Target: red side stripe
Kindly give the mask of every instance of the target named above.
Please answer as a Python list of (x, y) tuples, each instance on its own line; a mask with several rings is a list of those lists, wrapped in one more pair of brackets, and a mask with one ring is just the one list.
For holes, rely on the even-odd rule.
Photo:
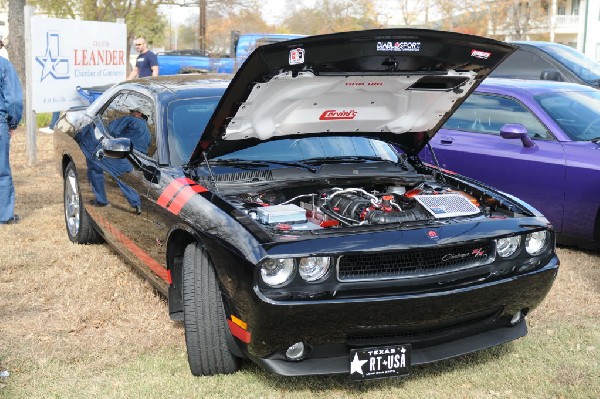
[(241, 340), (241, 341), (245, 343), (249, 343), (251, 340), (251, 333), (243, 329), (239, 326), (231, 321), (232, 320), (227, 319), (227, 322), (230, 330), (233, 336)]
[(196, 192), (189, 187), (190, 186), (186, 186), (178, 193), (171, 203), (167, 208), (171, 212), (177, 216), (183, 207)]
[(192, 180), (188, 178), (179, 178), (170, 183), (162, 193), (157, 201), (157, 204), (165, 208), (168, 204), (182, 187), (186, 185), (195, 185), (196, 183)]
[(91, 214), (95, 221), (105, 229), (119, 241), (132, 253), (139, 259), (153, 272), (160, 278), (170, 285), (172, 283), (170, 274), (164, 266), (157, 262), (148, 254), (139, 247), (124, 234), (114, 226), (103, 218), (93, 209), (85, 209)]
[(180, 191), (178, 193), (167, 209), (173, 213), (177, 216), (183, 207), (190, 199), (196, 193), (206, 192), (208, 190), (202, 186), (198, 185), (190, 186), (185, 187)]

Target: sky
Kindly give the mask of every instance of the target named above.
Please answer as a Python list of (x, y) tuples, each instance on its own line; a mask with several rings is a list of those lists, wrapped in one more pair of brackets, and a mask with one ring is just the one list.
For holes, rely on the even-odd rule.
[[(281, 21), (285, 12), (285, 1), (281, 0), (262, 0), (261, 5), (263, 12), (263, 17), (267, 23), (274, 24)], [(173, 24), (183, 24), (190, 15), (198, 15), (198, 7), (192, 7), (166, 6), (162, 8), (164, 9), (168, 19), (170, 17)], [(305, 1), (299, 0), (303, 3)], [(312, 0), (308, 0), (310, 1), (312, 4)]]
[[(268, 24), (275, 25), (279, 23), (284, 19), (286, 12), (286, 0), (262, 0), (261, 5), (263, 17)], [(172, 24), (183, 24), (190, 15), (197, 15), (198, 11), (198, 7), (187, 7), (169, 6), (162, 9), (169, 9), (170, 13), (164, 12), (169, 19), (169, 13)], [(395, 0), (375, 0), (382, 16), (389, 24), (400, 23), (395, 19), (399, 19), (399, 11)], [(310, 6), (314, 5), (316, 0), (296, 0), (292, 3), (298, 6)]]

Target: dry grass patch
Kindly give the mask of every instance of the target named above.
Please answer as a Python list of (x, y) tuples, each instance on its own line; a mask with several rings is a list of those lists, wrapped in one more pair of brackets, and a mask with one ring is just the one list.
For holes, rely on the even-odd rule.
[(0, 398), (72, 397), (149, 398), (179, 397), (266, 398), (355, 398), (359, 397), (396, 398), (600, 398), (600, 254), (560, 248), (561, 267), (557, 281), (545, 301), (529, 316), (530, 332), (526, 338), (482, 352), (435, 364), (414, 368), (411, 377), (354, 384), (344, 376), (296, 378), (283, 378), (264, 372), (246, 361), (240, 372), (227, 376), (196, 378), (189, 373), (181, 325), (169, 320), (165, 301), (106, 245), (74, 245), (68, 239), (64, 227), (62, 200), (62, 184), (55, 165), (51, 135), (38, 135), (38, 162), (34, 167), (27, 164), (24, 130), (12, 142), (12, 162), (17, 198), (17, 211), (23, 218), (19, 225), (0, 227), (0, 371), (8, 370), (11, 376), (0, 379)]
[(166, 312), (166, 301), (158, 294), (112, 251), (105, 245), (85, 246), (72, 244), (65, 235), (62, 202), (62, 182), (56, 168), (52, 150), (52, 136), (38, 135), (38, 164), (32, 167), (27, 165), (24, 131), (13, 139), (12, 161), (17, 200), (16, 212), (22, 217), (20, 225), (0, 226), (0, 241), (2, 245), (2, 263), (0, 267), (0, 335), (2, 339), (0, 363), (15, 374), (30, 372), (51, 362), (75, 363), (91, 371), (118, 364), (134, 356), (157, 347), (183, 345), (182, 329), (170, 321)]

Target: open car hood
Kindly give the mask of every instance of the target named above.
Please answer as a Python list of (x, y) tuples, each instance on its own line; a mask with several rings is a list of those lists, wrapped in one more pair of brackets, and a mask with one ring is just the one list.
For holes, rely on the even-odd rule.
[(283, 138), (323, 135), (350, 135), (377, 138), (399, 146), (410, 155), (420, 151), (460, 104), (491, 71), (517, 48), (512, 45), (476, 36), (441, 31), (410, 29), (381, 29), (306, 37), (259, 47), (249, 57), (232, 80), (207, 126), (190, 160), (196, 162), (205, 157), (211, 158), (255, 145), (262, 141)]

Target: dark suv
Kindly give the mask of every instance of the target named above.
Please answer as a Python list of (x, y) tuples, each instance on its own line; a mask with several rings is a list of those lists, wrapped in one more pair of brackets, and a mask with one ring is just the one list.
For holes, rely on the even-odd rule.
[(496, 68), (490, 76), (492, 77), (518, 79), (549, 80), (571, 82), (595, 87), (599, 87), (600, 79), (600, 63), (589, 58), (582, 53), (566, 45), (550, 42), (531, 41), (511, 43), (520, 47)]

